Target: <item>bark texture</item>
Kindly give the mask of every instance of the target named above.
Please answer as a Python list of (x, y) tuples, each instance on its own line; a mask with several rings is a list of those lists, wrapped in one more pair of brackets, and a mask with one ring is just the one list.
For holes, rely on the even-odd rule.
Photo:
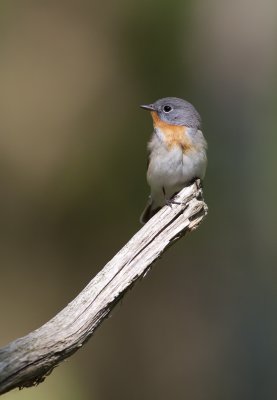
[(113, 258), (89, 283), (78, 296), (53, 318), (42, 326), (29, 334), (14, 341), (0, 349), (0, 395), (16, 387), (22, 388), (39, 384), (58, 364), (78, 350), (89, 338), (129, 288), (140, 278), (144, 277), (154, 263), (169, 246), (186, 233), (196, 229), (207, 213), (207, 207), (203, 200), (200, 182), (196, 181), (181, 191), (174, 199), (177, 204), (163, 207), (147, 224), (143, 226)]

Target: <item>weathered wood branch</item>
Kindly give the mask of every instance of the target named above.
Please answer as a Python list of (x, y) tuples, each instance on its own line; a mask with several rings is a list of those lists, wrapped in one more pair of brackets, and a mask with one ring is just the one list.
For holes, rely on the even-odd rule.
[(90, 337), (123, 295), (138, 279), (144, 277), (155, 260), (176, 240), (197, 227), (207, 212), (207, 207), (202, 198), (202, 190), (198, 180), (191, 185), (183, 189), (174, 199), (178, 203), (163, 207), (151, 220), (136, 233), (133, 237), (90, 282), (79, 295), (51, 320), (38, 329), (23, 337), (12, 342), (0, 350), (0, 395), (16, 387), (22, 388), (38, 384), (63, 360), (71, 355), (81, 347)]

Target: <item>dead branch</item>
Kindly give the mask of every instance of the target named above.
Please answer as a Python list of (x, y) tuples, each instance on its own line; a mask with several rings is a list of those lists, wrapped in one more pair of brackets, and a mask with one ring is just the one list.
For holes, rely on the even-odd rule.
[(78, 350), (88, 340), (119, 300), (134, 283), (148, 272), (155, 260), (171, 245), (184, 234), (197, 228), (207, 212), (207, 207), (203, 200), (200, 182), (198, 181), (183, 189), (174, 199), (178, 203), (163, 207), (152, 219), (135, 234), (131, 239), (114, 257), (90, 282), (78, 296), (53, 318), (45, 324), (31, 333), (12, 342), (0, 350), (0, 394), (5, 393), (16, 387), (22, 388), (32, 386), (42, 382), (49, 373), (62, 361)]

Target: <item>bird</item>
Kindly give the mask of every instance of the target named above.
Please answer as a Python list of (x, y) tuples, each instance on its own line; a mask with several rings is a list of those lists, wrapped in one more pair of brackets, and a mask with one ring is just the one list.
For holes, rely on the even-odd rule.
[(145, 208), (140, 218), (140, 222), (144, 224), (160, 209), (166, 204), (170, 205), (175, 194), (198, 178), (202, 181), (205, 175), (207, 164), (207, 143), (201, 130), (201, 117), (192, 104), (182, 99), (175, 97), (166, 97), (149, 104), (140, 105), (142, 109), (150, 111), (153, 122), (154, 131), (148, 145), (147, 181), (150, 188), (150, 195)]

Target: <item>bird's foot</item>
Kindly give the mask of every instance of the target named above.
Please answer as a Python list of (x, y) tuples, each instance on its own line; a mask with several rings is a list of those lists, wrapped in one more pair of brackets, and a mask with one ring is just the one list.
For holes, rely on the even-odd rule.
[(168, 198), (165, 202), (166, 205), (172, 208), (172, 206), (173, 204), (180, 205), (183, 203), (181, 202), (177, 202), (179, 201), (174, 200), (174, 196), (175, 196), (174, 194), (173, 198), (169, 199)]

